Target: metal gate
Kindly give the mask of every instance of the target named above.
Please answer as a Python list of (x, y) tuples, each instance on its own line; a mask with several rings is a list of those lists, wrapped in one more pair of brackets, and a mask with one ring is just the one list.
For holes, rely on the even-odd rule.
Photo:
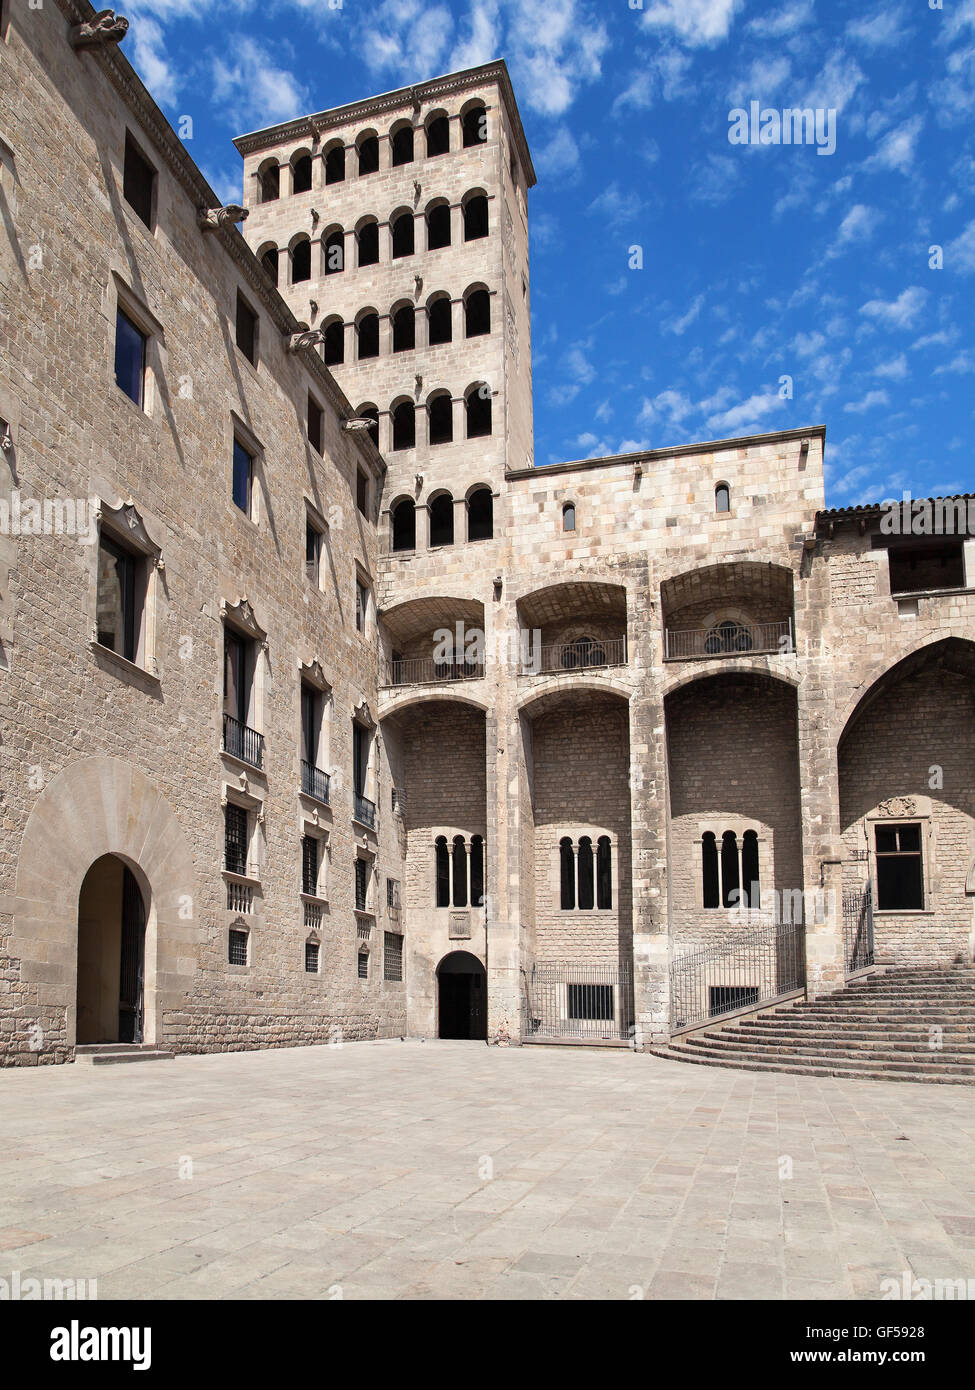
[(615, 966), (556, 964), (535, 964), (525, 973), (523, 1005), (522, 1036), (528, 1038), (555, 1039), (631, 1040), (634, 1030), (633, 980), (629, 962), (621, 961)]
[(845, 974), (850, 975), (874, 964), (874, 946), (872, 884), (868, 881), (863, 889), (843, 893), (843, 917)]
[(803, 925), (791, 923), (779, 926), (771, 925), (731, 936), (722, 941), (674, 956), (670, 970), (671, 1024), (673, 1031), (688, 1030), (751, 1005), (770, 1004), (803, 988), (805, 983), (805, 938)]

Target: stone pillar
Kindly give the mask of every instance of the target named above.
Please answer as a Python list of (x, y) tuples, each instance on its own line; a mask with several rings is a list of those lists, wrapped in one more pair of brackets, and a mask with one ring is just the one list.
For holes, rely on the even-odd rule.
[(451, 205), (450, 212), (451, 240), (451, 247), (454, 248), (463, 245), (463, 218), (462, 209), (459, 204)]
[(452, 342), (456, 344), (464, 340), (464, 302), (460, 299), (454, 299), (451, 303), (451, 326)]
[(388, 358), (392, 353), (392, 319), (390, 314), (379, 312), (379, 354), (381, 358)]
[(520, 819), (523, 809), (518, 791), (521, 750), (520, 723), (516, 707), (516, 688), (512, 669), (506, 658), (506, 635), (514, 618), (514, 604), (495, 596), (490, 573), (485, 576), (485, 699), (494, 713), (487, 718), (487, 813), (492, 852), (489, 868), (489, 911), (487, 947), (488, 987), (488, 1042), (520, 1040), (522, 984), (521, 980), (523, 925), (520, 868)]
[(845, 982), (845, 956), (842, 902), (842, 859), (838, 856), (822, 861), (820, 888), (806, 894), (806, 902), (815, 902), (813, 911), (806, 913), (805, 941), (806, 947), (807, 998), (813, 999), (841, 988)]
[(426, 504), (417, 503), (415, 508), (416, 524), (416, 543), (415, 547), (417, 551), (424, 551), (430, 549), (430, 531), (429, 508)]

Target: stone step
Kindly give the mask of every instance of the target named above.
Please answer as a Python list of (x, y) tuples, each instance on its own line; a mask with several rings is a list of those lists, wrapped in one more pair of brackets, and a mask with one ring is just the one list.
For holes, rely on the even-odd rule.
[(829, 1078), (839, 1078), (918, 1082), (924, 1084), (975, 1084), (975, 1078), (959, 1074), (936, 1075), (907, 1072), (890, 1072), (865, 1066), (838, 1066), (832, 1063), (818, 1065), (786, 1061), (750, 1060), (746, 1058), (729, 1059), (702, 1053), (696, 1054), (668, 1047), (655, 1047), (648, 1050), (654, 1055), (675, 1061), (742, 1071), (780, 1073), (807, 1075)]
[(956, 1067), (975, 1072), (975, 1049), (965, 1052), (944, 1049), (936, 1051), (894, 1043), (880, 1047), (866, 1043), (831, 1044), (826, 1041), (777, 1040), (769, 1043), (748, 1038), (725, 1038), (719, 1034), (687, 1037), (680, 1045), (695, 1050), (716, 1050), (723, 1053), (746, 1053), (765, 1056), (810, 1056), (815, 1058), (884, 1063), (899, 1066), (910, 1063), (921, 1069), (930, 1068)]
[[(890, 1023), (872, 1023), (857, 1019), (825, 1021), (798, 1016), (794, 1020), (787, 1014), (771, 1014), (738, 1020), (730, 1020), (726, 1025), (714, 1024), (718, 1026), (757, 1029), (768, 1032), (795, 1031), (812, 1034), (833, 1033), (838, 1036), (857, 1036), (862, 1035), (886, 1037), (892, 1034)], [(896, 1028), (896, 1034), (906, 1037), (928, 1037), (933, 1026), (939, 1026), (934, 1022), (900, 1020)], [(955, 1021), (941, 1025), (944, 1034), (962, 1041), (970, 1039), (975, 1041), (975, 1023)]]
[(912, 1057), (899, 1061), (888, 1057), (856, 1058), (847, 1053), (831, 1054), (826, 1051), (805, 1053), (772, 1047), (752, 1048), (741, 1046), (708, 1046), (700, 1043), (695, 1046), (674, 1050), (684, 1051), (685, 1056), (709, 1055), (759, 1061), (783, 1061), (837, 1067), (865, 1065), (882, 1071), (898, 1072), (906, 1070), (919, 1074), (958, 1074), (975, 1076), (975, 1064), (953, 1063), (949, 1061), (930, 1061)]
[(151, 1061), (173, 1060), (175, 1056), (173, 1052), (157, 1048), (148, 1044), (129, 1044), (107, 1043), (99, 1044), (78, 1045), (75, 1049), (75, 1062), (82, 1065), (95, 1066)]

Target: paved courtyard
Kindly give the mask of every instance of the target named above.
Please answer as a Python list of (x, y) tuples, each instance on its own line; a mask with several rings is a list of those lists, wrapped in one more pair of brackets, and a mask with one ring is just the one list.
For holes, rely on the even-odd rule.
[(178, 1058), (172, 1062), (98, 1068), (68, 1067), (0, 1071), (0, 1277), (96, 1278), (98, 1298), (804, 1298), (879, 1298), (884, 1278), (975, 1278), (975, 1088), (747, 1074), (699, 1067), (616, 1051), (487, 1047), (478, 1043), (387, 1042)]

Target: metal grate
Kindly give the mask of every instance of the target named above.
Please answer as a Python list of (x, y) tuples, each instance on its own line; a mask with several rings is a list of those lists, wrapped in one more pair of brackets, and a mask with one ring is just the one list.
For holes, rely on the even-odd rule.
[(245, 875), (247, 870), (247, 811), (234, 803), (228, 803), (225, 808), (225, 869), (230, 872)]
[(804, 927), (790, 923), (777, 926), (771, 925), (731, 936), (723, 941), (675, 956), (670, 969), (672, 1030), (678, 1030), (699, 1025), (749, 1004), (769, 1002), (803, 987), (805, 980), (805, 952)]
[(384, 932), (384, 979), (388, 981), (402, 981), (403, 936), (396, 933)]
[(320, 948), (318, 943), (310, 942), (305, 942), (305, 970), (309, 973), (317, 973), (319, 969), (319, 958)]
[(230, 965), (246, 966), (248, 962), (248, 932), (230, 928), (228, 946), (228, 960)]
[(358, 856), (355, 860), (355, 905), (357, 911), (367, 911), (368, 881), (368, 873), (369, 867), (367, 861)]
[(845, 971), (848, 975), (874, 964), (873, 906), (872, 893), (872, 884), (868, 882), (861, 890), (843, 893), (843, 915)]
[(568, 671), (627, 664), (626, 638), (596, 639), (589, 637), (580, 637), (570, 641), (542, 646), (534, 646), (526, 642), (522, 655), (521, 674)]
[(376, 819), (376, 807), (373, 802), (359, 793), (355, 791), (353, 795), (354, 811), (354, 818), (361, 823), (375, 829)]
[(471, 660), (437, 661), (432, 658), (412, 658), (390, 661), (388, 684), (392, 686), (439, 683), (483, 678), (485, 673), (484, 662)]
[(302, 792), (313, 797), (324, 804), (329, 804), (329, 775), (310, 762), (302, 759), (301, 768), (301, 784)]
[(257, 768), (263, 767), (264, 736), (225, 712), (223, 718), (223, 748), (225, 752)]
[(317, 895), (319, 866), (318, 851), (319, 847), (317, 839), (313, 836), (304, 835), (302, 839), (302, 892), (313, 897)]
[(632, 1037), (634, 1021), (632, 977), (629, 962), (621, 961), (618, 965), (564, 964), (536, 964), (526, 973), (523, 1006), (523, 1030), (525, 1036), (543, 1038), (590, 1038), (604, 1040), (624, 1040)]
[(368, 979), (368, 967), (369, 957), (368, 952), (360, 951), (357, 958), (357, 975), (359, 979)]
[(692, 630), (673, 630), (668, 628), (665, 633), (665, 659), (669, 660), (765, 653), (791, 653), (795, 651), (791, 618), (779, 622), (748, 624), (726, 621), (711, 628)]

